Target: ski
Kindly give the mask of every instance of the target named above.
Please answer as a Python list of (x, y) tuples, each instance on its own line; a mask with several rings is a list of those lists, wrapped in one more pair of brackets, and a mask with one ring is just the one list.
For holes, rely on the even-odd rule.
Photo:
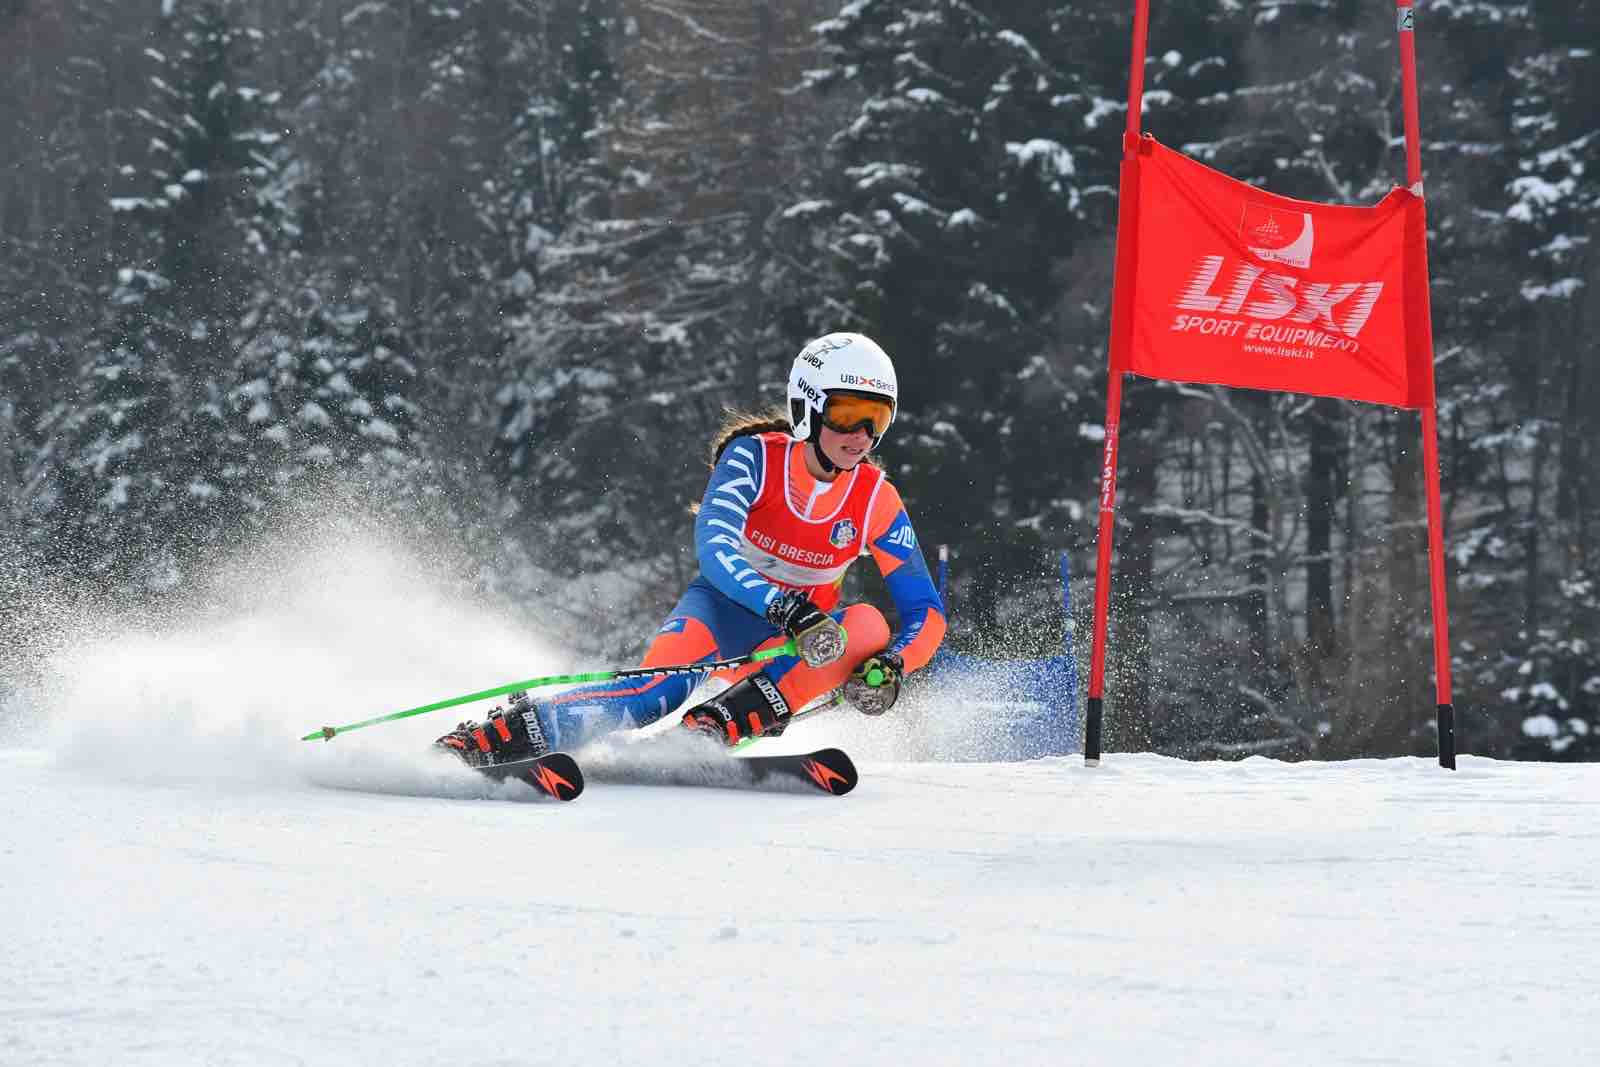
[(566, 753), (554, 752), (531, 758), (474, 768), (497, 782), (513, 778), (525, 782), (549, 797), (559, 801), (575, 800), (584, 790), (584, 776), (576, 760)]
[(833, 796), (842, 796), (854, 789), (860, 778), (851, 758), (842, 749), (826, 748), (803, 754), (763, 756), (731, 756), (728, 761), (750, 785), (759, 785), (770, 778), (785, 779), (803, 782)]
[(662, 785), (791, 792), (818, 791), (838, 797), (849, 793), (860, 781), (857, 770), (847, 754), (834, 747), (801, 754), (738, 756), (702, 745), (660, 744), (648, 742), (619, 749), (585, 754), (591, 780), (621, 784)]

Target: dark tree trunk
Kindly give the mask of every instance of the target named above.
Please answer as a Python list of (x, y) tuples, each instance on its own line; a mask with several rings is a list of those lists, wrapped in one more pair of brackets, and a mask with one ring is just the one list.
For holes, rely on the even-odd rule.
[(1309, 461), (1305, 490), (1307, 524), (1306, 545), (1306, 592), (1305, 597), (1307, 648), (1311, 662), (1318, 668), (1334, 653), (1337, 632), (1333, 588), (1332, 536), (1337, 504), (1337, 485), (1342, 439), (1338, 401), (1324, 399), (1316, 402), (1311, 412)]
[(753, 124), (749, 180), (743, 195), (746, 218), (746, 249), (750, 266), (745, 281), (745, 310), (742, 334), (745, 351), (739, 354), (737, 398), (752, 411), (760, 406), (763, 370), (771, 363), (771, 355), (762, 350), (768, 315), (763, 284), (770, 257), (765, 224), (773, 211), (779, 142), (782, 135), (780, 111), (777, 105), (781, 88), (776, 82), (774, 58), (778, 28), (770, 0), (753, 0), (755, 25)]
[(1268, 571), (1269, 553), (1265, 537), (1270, 536), (1270, 497), (1269, 488), (1261, 472), (1257, 470), (1252, 473), (1250, 485), (1251, 527), (1257, 533), (1248, 546), (1249, 562), (1247, 572), (1251, 591), (1243, 602), (1250, 639), (1250, 656), (1258, 677), (1265, 672), (1271, 661), (1269, 614), (1269, 589), (1272, 578)]
[[(1114, 710), (1107, 720), (1108, 750), (1148, 751), (1154, 735), (1151, 630), (1150, 616), (1155, 604), (1154, 573), (1158, 532), (1147, 508), (1156, 501), (1158, 484), (1154, 426), (1149, 425), (1150, 417), (1134, 411), (1122, 425), (1147, 426), (1146, 432), (1125, 433), (1122, 442), (1122, 468), (1119, 512), (1129, 518), (1126, 527), (1119, 532), (1120, 551), (1112, 591), (1112, 607), (1117, 613), (1114, 628), (1115, 649), (1108, 648), (1108, 667), (1113, 653), (1120, 666), (1113, 670), (1111, 684), (1115, 689)], [(1129, 404), (1133, 408), (1152, 406)]]
[(1425, 528), (1425, 504), (1419, 422), (1415, 416), (1405, 412), (1397, 417), (1398, 456), (1391, 469), (1393, 486), (1389, 533), (1389, 600), (1387, 610), (1384, 698), (1372, 708), (1366, 748), (1370, 754), (1392, 754), (1412, 751), (1413, 725), (1422, 721), (1424, 710), (1432, 708), (1433, 700), (1428, 682), (1430, 661), (1415, 638), (1418, 621), (1430, 611)]

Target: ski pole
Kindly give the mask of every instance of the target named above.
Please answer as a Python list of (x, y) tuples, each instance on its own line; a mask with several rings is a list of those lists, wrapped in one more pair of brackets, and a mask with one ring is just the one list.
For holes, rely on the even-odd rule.
[(548, 676), (510, 683), (493, 688), (340, 726), (326, 726), (302, 737), (301, 741), (330, 740), (336, 735), (373, 725), (520, 691), (558, 685), (608, 681), (625, 678), (659, 675), (709, 672), (736, 667), (797, 653), (796, 642), (792, 638), (784, 644), (738, 657), (719, 661)]

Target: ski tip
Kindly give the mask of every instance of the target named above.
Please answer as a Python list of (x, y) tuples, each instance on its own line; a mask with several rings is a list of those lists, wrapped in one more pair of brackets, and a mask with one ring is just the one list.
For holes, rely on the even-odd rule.
[(575, 799), (583, 792), (584, 780), (579, 764), (570, 756), (563, 753), (552, 753), (530, 761), (527, 766), (518, 770), (517, 776), (548, 796), (559, 801), (570, 801)]
[(846, 753), (838, 749), (823, 749), (801, 756), (800, 770), (820, 789), (834, 796), (843, 796), (855, 788), (859, 781), (859, 775), (853, 763)]

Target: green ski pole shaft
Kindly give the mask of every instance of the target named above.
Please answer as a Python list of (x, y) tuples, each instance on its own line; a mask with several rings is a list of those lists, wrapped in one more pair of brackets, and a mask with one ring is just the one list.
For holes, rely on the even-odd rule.
[(791, 640), (782, 645), (728, 660), (666, 666), (631, 668), (607, 671), (548, 676), (520, 681), (340, 726), (326, 726), (302, 737), (301, 741), (330, 740), (337, 735), (370, 726), (521, 691), (557, 685), (600, 682), (632, 677), (707, 672), (738, 667), (796, 653), (796, 643)]

